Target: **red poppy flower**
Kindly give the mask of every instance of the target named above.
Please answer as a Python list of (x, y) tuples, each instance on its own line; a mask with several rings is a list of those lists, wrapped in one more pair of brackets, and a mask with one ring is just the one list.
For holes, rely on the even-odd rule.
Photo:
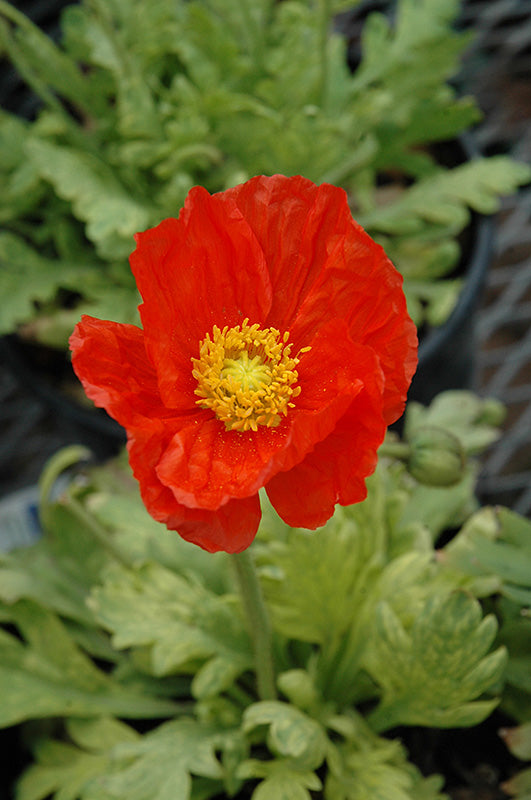
[(203, 187), (192, 188), (178, 219), (169, 219), (136, 237), (137, 246), (130, 263), (144, 302), (140, 307), (143, 329), (84, 316), (71, 337), (74, 368), (90, 398), (127, 429), (130, 462), (149, 513), (185, 538), (210, 551), (240, 552), (254, 539), (261, 516), (258, 492), (263, 486), (279, 515), (291, 526), (314, 528), (325, 524), (337, 504), (353, 504), (366, 496), (364, 479), (375, 469), (377, 451), (388, 425), (399, 417), (416, 364), (416, 330), (407, 314), (401, 277), (381, 250), (352, 218), (344, 191), (328, 184), (317, 186), (305, 178), (279, 176), (254, 178), (243, 185), (211, 196)]

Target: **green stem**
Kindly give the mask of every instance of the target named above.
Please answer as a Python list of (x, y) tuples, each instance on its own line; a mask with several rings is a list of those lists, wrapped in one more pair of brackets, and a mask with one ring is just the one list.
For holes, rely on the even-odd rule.
[[(67, 469), (91, 457), (90, 451), (85, 447), (78, 445), (71, 445), (60, 450), (49, 459), (42, 472), (39, 482), (39, 516), (42, 527), (46, 529), (52, 528), (51, 511), (52, 505), (51, 498), (54, 486), (60, 475)], [(67, 508), (109, 554), (127, 568), (131, 568), (132, 562), (128, 555), (113, 542), (107, 530), (99, 524), (97, 520), (87, 512), (82, 504), (74, 497), (71, 488), (61, 497), (61, 505)]]
[(249, 550), (232, 556), (232, 562), (234, 566), (244, 610), (247, 617), (249, 629), (253, 644), (259, 697), (263, 700), (276, 698), (275, 673), (273, 664), (271, 628), (267, 610), (253, 560)]
[(398, 460), (405, 461), (409, 458), (411, 450), (409, 444), (396, 441), (384, 441), (378, 451), (378, 455), (396, 459)]
[(327, 98), (329, 74), (328, 54), (329, 40), (329, 29), (331, 17), (330, 5), (329, 0), (319, 0), (317, 12), (319, 15), (319, 49), (320, 71), (319, 91), (318, 102), (324, 110), (327, 102)]
[(133, 566), (133, 562), (126, 553), (113, 542), (107, 530), (97, 522), (95, 518), (88, 513), (80, 502), (71, 496), (67, 496), (63, 501), (63, 505), (71, 511), (75, 515), (78, 520), (107, 552), (113, 558), (126, 568), (129, 569)]

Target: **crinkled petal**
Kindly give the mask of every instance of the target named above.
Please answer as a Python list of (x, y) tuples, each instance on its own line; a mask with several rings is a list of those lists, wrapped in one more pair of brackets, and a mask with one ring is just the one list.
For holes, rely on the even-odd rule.
[(408, 388), (417, 363), (417, 344), (416, 329), (408, 315), (402, 288), (402, 278), (383, 251), (352, 218), (346, 194), (342, 189), (326, 184), (318, 186), (299, 176), (292, 178), (276, 175), (271, 177), (259, 176), (229, 191), (252, 228), (265, 253), (273, 288), (273, 302), (267, 323), (288, 331), (296, 349), (310, 342), (324, 321), (339, 317), (348, 321), (351, 339), (376, 350), (386, 379), (383, 391), (385, 420), (390, 424), (402, 413)]
[(223, 194), (211, 195), (201, 187), (195, 187), (190, 192), (178, 219), (167, 219), (154, 228), (137, 235), (137, 247), (129, 260), (144, 302), (140, 309), (146, 340), (146, 349), (157, 371), (161, 395), (166, 405), (180, 409), (187, 406), (182, 392), (183, 384), (187, 383), (189, 394), (193, 394), (194, 385), (191, 373), (191, 358), (199, 355), (199, 344), (216, 324), (220, 328), (240, 324), (246, 316), (253, 322), (262, 323), (270, 310), (272, 290), (263, 252), (251, 229), (232, 199)]
[(274, 453), (284, 449), (289, 442), (289, 425), (285, 422), (275, 429), (261, 428), (257, 431), (238, 432), (225, 430), (225, 425), (205, 412), (202, 416), (177, 432), (168, 444), (156, 467), (157, 475), (161, 482), (169, 487), (178, 501), (191, 508), (218, 509), (231, 499), (247, 497), (257, 492), (263, 485), (270, 472), (270, 463)]
[(384, 416), (389, 425), (402, 413), (408, 388), (417, 364), (417, 331), (408, 314), (402, 287), (403, 280), (381, 248), (352, 220), (351, 234), (340, 239), (324, 264), (321, 272), (301, 306), (291, 328), (291, 335), (296, 344), (311, 339), (312, 332), (319, 328), (323, 318), (339, 317), (346, 321), (351, 339), (373, 349), (378, 356), (384, 376), (383, 396)]
[(352, 218), (343, 190), (328, 184), (317, 186), (309, 180), (300, 176), (288, 177), (281, 175), (256, 177), (243, 184), (228, 190), (225, 194), (234, 199), (253, 231), (264, 252), (273, 288), (273, 300), (267, 323), (282, 330), (288, 330), (301, 304), (321, 272), (329, 253), (340, 239), (351, 232)]
[(230, 553), (241, 552), (251, 544), (257, 532), (261, 516), (260, 504), (258, 495), (236, 500), (231, 500), (216, 511), (202, 508), (190, 508), (178, 502), (173, 492), (157, 478), (157, 464), (165, 445), (165, 436), (164, 431), (155, 427), (151, 433), (144, 430), (131, 435), (128, 443), (129, 459), (134, 474), (139, 483), (142, 498), (146, 508), (153, 518), (165, 524), (168, 529), (177, 531), (181, 537), (211, 552), (224, 551)]
[(170, 488), (178, 502), (192, 508), (218, 509), (230, 499), (247, 497), (255, 493), (279, 470), (286, 470), (303, 459), (317, 443), (329, 435), (363, 385), (362, 377), (369, 367), (377, 376), (380, 370), (371, 350), (350, 342), (344, 322), (334, 321), (321, 330), (309, 352), (303, 355), (299, 368), (299, 383), (302, 392), (296, 400), (296, 408), (290, 410), (286, 418), (275, 428), (259, 427), (257, 431), (238, 432), (225, 430), (225, 426), (207, 412), (197, 416), (176, 432), (162, 454), (156, 468), (159, 480)]
[[(266, 491), (274, 507), (285, 522), (294, 527), (316, 528), (324, 524), (333, 514), (335, 504), (348, 505), (362, 500), (366, 497), (365, 478), (374, 471), (377, 461), (377, 450), (384, 438), (386, 426), (382, 413), (380, 389), (367, 369), (364, 378), (364, 386), (354, 399), (346, 413), (339, 420), (331, 434), (318, 444), (303, 460), (289, 471), (277, 474), (266, 484)], [(370, 359), (365, 361), (368, 368)]]
[(140, 425), (147, 419), (163, 417), (168, 413), (160, 399), (156, 374), (146, 354), (142, 330), (135, 326), (100, 320), (84, 315), (75, 328), (70, 338), (73, 367), (88, 397), (99, 407), (103, 408), (124, 427)]

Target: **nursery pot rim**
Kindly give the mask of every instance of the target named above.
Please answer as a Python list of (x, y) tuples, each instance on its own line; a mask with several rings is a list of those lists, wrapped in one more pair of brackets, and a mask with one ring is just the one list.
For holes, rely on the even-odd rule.
[[(419, 343), (418, 356), (419, 360), (418, 365), (419, 370), (430, 362), (444, 350), (465, 318), (473, 312), (480, 296), (485, 283), (491, 255), (494, 236), (494, 215), (481, 215), (475, 211), (471, 215), (470, 224), (473, 228), (472, 244), (462, 287), (455, 306), (447, 320), (440, 326), (432, 328)], [(463, 133), (457, 140), (462, 147), (465, 157), (465, 161), (475, 160), (481, 157), (480, 151), (471, 134)]]

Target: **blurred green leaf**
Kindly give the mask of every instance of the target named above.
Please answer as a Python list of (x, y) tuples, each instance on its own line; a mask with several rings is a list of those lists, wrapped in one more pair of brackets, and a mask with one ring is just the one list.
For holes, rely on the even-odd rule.
[(85, 263), (67, 263), (42, 256), (21, 238), (4, 230), (0, 235), (0, 292), (3, 298), (9, 298), (9, 302), (3, 302), (0, 312), (0, 333), (7, 333), (19, 324), (28, 320), (35, 314), (35, 303), (54, 300), (58, 287), (75, 289), (77, 284), (87, 280), (92, 265)]
[(468, 520), (461, 530), (440, 553), (441, 562), (445, 567), (459, 571), (476, 579), (486, 579), (490, 577), (496, 584), (497, 591), (522, 606), (529, 606), (531, 602), (531, 522), (508, 509), (500, 508), (484, 508)]
[(334, 719), (335, 729), (344, 736), (344, 741), (334, 743), (329, 749), (327, 760), (328, 770), (325, 787), (325, 796), (331, 800), (447, 800), (447, 796), (440, 793), (443, 782), (442, 777), (435, 775), (425, 779), (414, 765), (408, 761), (403, 747), (398, 739), (391, 740), (378, 737), (358, 715), (348, 714)]
[(58, 800), (76, 800), (83, 795), (83, 788), (91, 778), (96, 778), (109, 768), (112, 748), (119, 742), (136, 740), (139, 735), (130, 727), (110, 717), (91, 720), (79, 719), (70, 721), (67, 725), (68, 734), (74, 743), (63, 742), (47, 739), (41, 740), (37, 745), (35, 752), (35, 762), (26, 770), (17, 784), (17, 800), (43, 800), (51, 795)]
[(9, 619), (17, 625), (26, 643), (3, 630), (0, 634), (0, 688), (2, 699), (0, 706), (0, 726), (7, 727), (23, 720), (59, 716), (98, 716), (104, 714), (113, 714), (124, 717), (149, 718), (170, 715), (178, 708), (175, 703), (126, 690), (96, 666), (76, 645), (65, 627), (55, 615), (30, 601), (21, 601), (9, 608)]
[(327, 749), (327, 739), (324, 730), (320, 724), (290, 704), (278, 701), (264, 701), (250, 705), (245, 711), (243, 718), (243, 730), (247, 733), (261, 726), (267, 726), (269, 748), (275, 755), (290, 758), (296, 768), (303, 770), (310, 770), (317, 769), (322, 763), (325, 757)]
[(144, 201), (134, 198), (105, 162), (89, 152), (52, 144), (43, 140), (33, 139), (27, 143), (27, 153), (42, 177), (51, 183), (59, 196), (71, 202), (73, 213), (87, 224), (87, 236), (95, 244), (97, 252), (104, 258), (126, 257), (133, 247), (135, 233), (148, 227), (154, 211)]
[(238, 770), (238, 777), (243, 778), (264, 778), (255, 789), (252, 796), (253, 800), (311, 800), (312, 796), (308, 790), (319, 791), (322, 787), (321, 781), (315, 773), (307, 770), (298, 770), (289, 760), (277, 759), (266, 761), (260, 761), (253, 758), (243, 762)]
[(491, 409), (492, 400), (480, 397), (471, 391), (461, 390), (448, 390), (437, 395), (427, 408), (413, 401), (408, 404), (405, 421), (404, 436), (407, 441), (419, 427), (432, 426), (443, 428), (454, 434), (460, 441), (466, 452), (472, 455), (481, 453), (501, 435), (499, 427), (503, 419), (504, 411), (501, 403), (497, 403), (498, 409)]
[(223, 790), (221, 765), (216, 756), (216, 751), (222, 748), (225, 741), (230, 740), (230, 733), (221, 733), (215, 729), (204, 726), (192, 719), (181, 718), (169, 721), (134, 741), (118, 743), (113, 749), (108, 771), (95, 777), (86, 787), (82, 795), (82, 800), (106, 800), (112, 798), (123, 800), (189, 800), (192, 796), (192, 775), (203, 776), (217, 782), (217, 793)]

